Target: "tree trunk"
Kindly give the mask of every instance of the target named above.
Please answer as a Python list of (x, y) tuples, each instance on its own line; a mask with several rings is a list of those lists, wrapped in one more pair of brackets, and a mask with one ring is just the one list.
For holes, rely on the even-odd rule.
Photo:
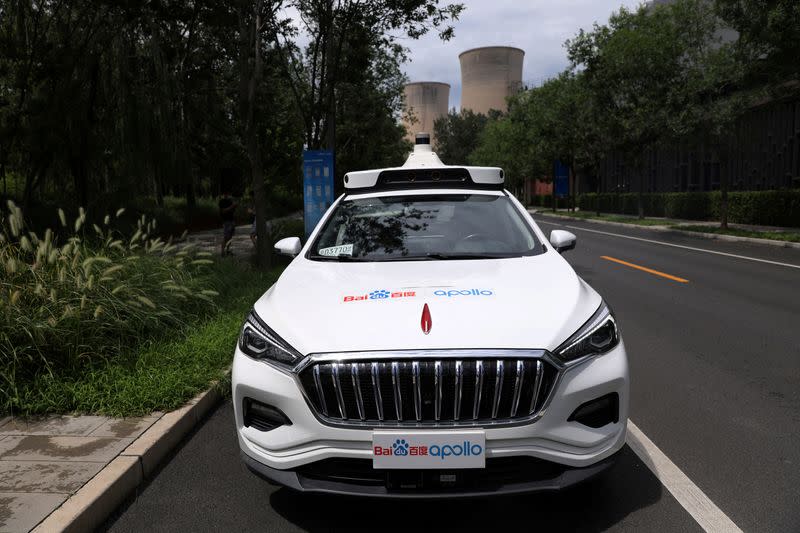
[(326, 84), (328, 92), (327, 103), (325, 113), (325, 121), (326, 133), (324, 144), (327, 150), (334, 152), (336, 147), (336, 123), (335, 70), (338, 60), (334, 60), (335, 30), (333, 18), (333, 0), (329, 0), (327, 11), (328, 37), (326, 41), (326, 55), (328, 63), (326, 70)]
[(246, 141), (251, 170), (252, 187), (255, 206), (256, 238), (256, 262), (259, 267), (269, 268), (271, 261), (271, 256), (266, 225), (267, 218), (266, 201), (266, 193), (258, 132), (255, 118), (256, 90), (260, 82), (263, 68), (261, 53), (261, 32), (262, 20), (261, 13), (262, 1), (258, 0), (254, 5), (253, 23), (250, 27), (251, 34), (250, 44), (253, 48), (254, 57), (253, 68), (249, 70), (249, 75), (246, 98), (247, 102)]
[(191, 211), (196, 207), (196, 199), (194, 183), (193, 174), (191, 168), (187, 168), (188, 174), (188, 179), (186, 185), (186, 193), (187, 209)]
[(637, 198), (637, 206), (638, 216), (639, 220), (644, 219), (644, 203), (643, 198), (645, 181), (644, 177), (643, 168), (644, 166), (641, 160), (638, 160), (636, 166), (636, 170), (638, 174), (638, 178), (639, 184)]
[(569, 187), (570, 207), (572, 212), (575, 213), (575, 182), (576, 180), (574, 168), (574, 164), (570, 164), (569, 171)]
[(600, 196), (602, 188), (601, 187), (601, 176), (599, 171), (596, 176), (597, 184), (596, 189), (597, 195), (595, 198), (595, 202), (596, 214), (599, 218), (601, 212), (600, 205)]
[(729, 175), (729, 171), (730, 167), (728, 159), (728, 154), (723, 152), (720, 164), (721, 165), (720, 188), (721, 195), (720, 200), (720, 225), (721, 229), (726, 230), (728, 229), (728, 195), (730, 178)]

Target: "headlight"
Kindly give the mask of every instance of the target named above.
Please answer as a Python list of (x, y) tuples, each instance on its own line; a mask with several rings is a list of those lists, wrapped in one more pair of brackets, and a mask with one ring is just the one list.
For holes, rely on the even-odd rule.
[(564, 362), (570, 362), (589, 355), (601, 354), (607, 352), (619, 343), (619, 334), (614, 316), (608, 306), (603, 301), (599, 308), (589, 320), (574, 334), (555, 350), (555, 354)]
[(242, 328), (239, 340), (239, 347), (242, 352), (253, 359), (263, 360), (286, 367), (292, 367), (303, 357), (264, 323), (252, 309)]

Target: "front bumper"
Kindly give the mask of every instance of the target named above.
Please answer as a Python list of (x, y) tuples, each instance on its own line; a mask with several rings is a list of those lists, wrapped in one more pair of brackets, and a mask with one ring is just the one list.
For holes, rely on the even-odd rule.
[[(494, 459), (529, 458), (562, 467), (561, 471), (547, 477), (486, 490), (477, 487), (466, 493), (474, 495), (557, 489), (574, 484), (595, 475), (609, 466), (607, 460), (624, 446), (628, 411), (628, 367), (624, 345), (621, 341), (618, 346), (606, 354), (588, 360), (565, 371), (553, 394), (551, 402), (541, 418), (533, 423), (514, 426), (485, 428), (487, 468)], [(372, 460), (372, 430), (335, 427), (323, 423), (314, 415), (303, 394), (295, 376), (244, 356), (237, 348), (232, 371), (233, 400), (237, 433), (241, 451), (246, 463), (252, 470), (273, 481), (304, 491), (381, 495), (388, 494), (387, 484), (372, 486), (366, 492), (353, 484), (320, 479), (304, 474), (309, 464), (333, 459)], [(567, 419), (579, 405), (614, 392), (619, 395), (619, 421), (599, 428), (593, 428)], [(244, 426), (242, 403), (247, 397), (274, 407), (283, 412), (292, 423), (266, 431)], [(459, 431), (455, 427), (441, 431)]]
[(445, 471), (454, 480), (442, 483), (440, 476), (442, 472), (433, 470), (409, 471), (373, 470), (370, 474), (358, 473), (370, 464), (368, 460), (350, 460), (351, 462), (366, 461), (367, 464), (347, 466), (342, 465), (338, 475), (335, 469), (324, 468), (317, 472), (312, 469), (282, 470), (271, 468), (241, 452), (242, 460), (250, 471), (274, 484), (284, 486), (299, 492), (309, 493), (392, 498), (446, 498), (479, 497), (562, 490), (590, 480), (611, 468), (617, 460), (618, 452), (588, 467), (574, 468), (535, 460), (524, 469), (515, 469), (514, 473), (507, 470), (515, 464), (495, 465), (489, 459), (485, 470)]

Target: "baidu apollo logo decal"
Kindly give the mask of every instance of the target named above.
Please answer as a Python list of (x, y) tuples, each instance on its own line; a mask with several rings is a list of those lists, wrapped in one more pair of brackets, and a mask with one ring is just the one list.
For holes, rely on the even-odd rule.
[(363, 301), (372, 300), (384, 300), (415, 297), (417, 292), (413, 291), (391, 291), (383, 289), (378, 289), (365, 294), (353, 295), (345, 295), (343, 298), (343, 302)]
[(441, 296), (451, 298), (451, 297), (470, 296), (491, 296), (494, 294), (492, 290), (486, 289), (480, 289), (474, 288), (472, 289), (452, 289), (446, 290), (440, 289), (433, 292), (434, 296)]
[(374, 446), (373, 453), (376, 456), (432, 456), (444, 460), (449, 457), (463, 457), (478, 456), (483, 453), (483, 447), (468, 440), (458, 444), (430, 445), (421, 444), (417, 445), (413, 445), (405, 439), (399, 438), (389, 447)]

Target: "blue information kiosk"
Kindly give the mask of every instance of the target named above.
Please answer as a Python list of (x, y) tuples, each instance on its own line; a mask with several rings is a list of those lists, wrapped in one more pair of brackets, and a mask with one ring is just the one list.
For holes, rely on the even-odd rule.
[(305, 150), (303, 154), (304, 219), (306, 239), (309, 236), (329, 206), (333, 203), (334, 187), (334, 161), (333, 152), (328, 150)]

